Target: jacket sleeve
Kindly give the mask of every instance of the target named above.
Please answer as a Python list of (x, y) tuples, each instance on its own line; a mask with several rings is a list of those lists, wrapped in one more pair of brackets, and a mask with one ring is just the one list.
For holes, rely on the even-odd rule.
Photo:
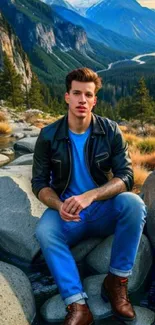
[(50, 177), (50, 142), (44, 138), (43, 134), (43, 130), (41, 130), (35, 146), (33, 161), (32, 174), (32, 178), (31, 182), (32, 186), (32, 190), (36, 197), (38, 197), (39, 192), (42, 188), (47, 187), (49, 187)]
[(123, 180), (126, 185), (127, 190), (129, 191), (132, 189), (134, 182), (134, 178), (133, 173), (132, 164), (128, 151), (128, 145), (124, 139), (122, 133), (117, 124), (115, 126), (114, 137), (112, 143), (112, 170), (114, 177), (117, 177)]

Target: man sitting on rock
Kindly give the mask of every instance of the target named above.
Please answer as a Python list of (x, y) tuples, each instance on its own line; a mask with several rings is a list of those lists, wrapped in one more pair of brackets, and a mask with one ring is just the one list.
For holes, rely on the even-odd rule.
[(96, 103), (96, 93), (101, 87), (101, 79), (96, 73), (87, 68), (80, 68), (70, 72), (66, 78), (66, 87), (65, 100), (68, 105), (68, 114), (62, 118), (41, 130), (35, 147), (32, 184), (33, 191), (40, 201), (48, 206), (37, 226), (36, 235), (41, 247), (45, 259), (58, 287), (62, 298), (67, 306), (68, 313), (63, 325), (93, 325), (93, 317), (86, 302), (87, 296), (83, 289), (76, 263), (69, 248), (85, 238), (92, 237), (105, 237), (115, 233), (112, 249), (109, 273), (104, 280), (101, 290), (101, 294), (104, 300), (109, 299), (114, 315), (120, 319), (129, 321), (135, 319), (135, 313), (128, 297), (127, 288), (128, 276), (131, 275), (146, 216), (145, 205), (139, 196), (129, 192), (133, 185), (133, 173), (127, 147), (120, 130), (115, 122), (103, 117), (95, 115), (92, 111)]

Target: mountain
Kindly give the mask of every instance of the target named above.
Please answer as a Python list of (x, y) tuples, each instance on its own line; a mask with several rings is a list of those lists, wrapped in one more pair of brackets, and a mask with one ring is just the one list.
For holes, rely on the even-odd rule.
[(72, 23), (76, 23), (77, 25), (82, 27), (86, 31), (88, 38), (89, 38), (96, 41), (101, 43), (105, 46), (116, 50), (121, 51), (132, 53), (143, 53), (150, 52), (154, 51), (154, 46), (143, 42), (142, 41), (134, 40), (130, 38), (124, 37), (110, 30), (108, 30), (99, 25), (87, 18), (82, 16), (77, 13), (67, 9), (66, 8), (54, 5), (52, 9), (64, 19)]
[(4, 70), (3, 69), (3, 66), (4, 52), (6, 53), (10, 60), (13, 64), (17, 72), (17, 73), (21, 75), (23, 79), (23, 85), (26, 85), (28, 90), (31, 84), (32, 73), (29, 61), (27, 57), (27, 56), (23, 50), (20, 42), (18, 38), (14, 33), (10, 26), (5, 19), (1, 12), (0, 13), (0, 71)]
[(64, 82), (65, 76), (68, 71), (81, 66), (87, 66), (95, 70), (103, 69), (109, 63), (118, 59), (124, 59), (128, 54), (112, 50), (102, 44), (92, 40), (88, 39), (87, 35), (84, 29), (81, 27), (69, 22), (56, 13), (50, 6), (38, 0), (1, 0), (0, 4), (0, 8), (15, 31), (20, 40), (25, 51), (26, 51), (33, 66), (33, 69), (44, 82), (50, 84), (53, 89), (58, 89), (60, 93), (60, 87)]
[(51, 6), (56, 5), (64, 7), (71, 10), (76, 10), (75, 7), (73, 7), (70, 3), (65, 0), (40, 0), (45, 3), (46, 3), (46, 4)]
[(146, 42), (155, 44), (155, 12), (145, 7), (143, 7), (135, 0), (125, 1), (127, 0), (104, 0), (96, 4), (95, 4), (86, 11), (86, 17), (106, 28), (118, 33), (121, 35)]

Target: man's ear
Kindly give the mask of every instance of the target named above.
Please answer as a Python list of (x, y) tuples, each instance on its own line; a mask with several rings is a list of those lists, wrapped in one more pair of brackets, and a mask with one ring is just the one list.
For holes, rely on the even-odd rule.
[(64, 97), (67, 104), (69, 104), (69, 94), (70, 93), (66, 92)]
[(97, 96), (95, 96), (94, 101), (94, 105), (92, 106), (95, 106), (97, 102)]

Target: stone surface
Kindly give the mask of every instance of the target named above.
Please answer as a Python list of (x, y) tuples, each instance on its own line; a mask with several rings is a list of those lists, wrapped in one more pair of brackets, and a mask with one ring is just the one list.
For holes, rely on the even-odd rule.
[(12, 136), (17, 139), (21, 139), (24, 138), (24, 134), (20, 132), (21, 133), (13, 133)]
[[(106, 325), (118, 325), (123, 323), (115, 321), (105, 319), (112, 315), (112, 312), (110, 303), (105, 303), (102, 299), (100, 295), (100, 290), (99, 283), (95, 281), (96, 276), (94, 276), (89, 278), (85, 279), (85, 288), (87, 292), (89, 297), (88, 302), (89, 307), (93, 314), (95, 321), (100, 321), (99, 324)], [(41, 309), (41, 314), (44, 320), (50, 324), (55, 323), (61, 323), (65, 317), (66, 313), (66, 307), (59, 294), (50, 299), (45, 302)], [(155, 313), (145, 308), (134, 306), (137, 315), (136, 320), (132, 322), (124, 322), (123, 325), (153, 325), (153, 321), (155, 320)], [(104, 279), (105, 275), (102, 275), (102, 280)]]
[(14, 155), (14, 150), (11, 148), (4, 148), (6, 149), (2, 149), (1, 154), (3, 154), (9, 157), (15, 156)]
[(136, 306), (134, 307), (136, 314), (136, 319), (133, 321), (127, 321), (122, 323), (121, 321), (113, 320), (106, 320), (106, 319), (100, 322), (100, 325), (155, 325), (155, 314), (150, 310), (149, 309)]
[(19, 269), (13, 266), (6, 263), (0, 262), (0, 286), (1, 290), (0, 299), (0, 325), (30, 325), (33, 321), (36, 313), (35, 308), (35, 304), (33, 295), (30, 283), (28, 279), (24, 273)]
[(12, 166), (5, 169), (5, 168), (0, 169), (0, 180), (1, 184), (0, 189), (0, 204), (1, 208), (0, 217), (0, 239), (1, 237), (0, 245), (3, 249), (8, 251), (8, 252), (26, 260), (27, 261), (32, 261), (32, 260), (39, 250), (39, 245), (35, 237), (35, 230), (38, 219), (46, 208), (42, 203), (38, 201), (32, 192), (30, 183), (31, 175), (31, 167), (27, 166)]
[(38, 137), (28, 137), (23, 139), (22, 139), (18, 141), (14, 144), (14, 149), (17, 150), (23, 151), (31, 153), (35, 152), (34, 151), (35, 146), (37, 138)]
[[(131, 292), (138, 290), (138, 289), (142, 284), (147, 276), (149, 271), (152, 264), (152, 254), (150, 244), (146, 236), (142, 235), (141, 241), (139, 247), (138, 252), (133, 270), (133, 274), (129, 278), (129, 288)], [(111, 249), (114, 236), (109, 236), (101, 243), (94, 249), (92, 251), (87, 257), (86, 260), (89, 266), (90, 266), (94, 269), (99, 273), (104, 274), (108, 273), (109, 269), (111, 252)]]
[(9, 166), (25, 165), (32, 165), (33, 161), (33, 153), (31, 154), (26, 154), (19, 157), (10, 163)]
[(90, 251), (96, 247), (102, 240), (101, 238), (90, 238), (86, 240), (83, 240), (79, 243), (71, 250), (74, 257), (77, 263), (78, 262), (79, 262), (85, 258), (88, 253), (90, 253)]
[(149, 207), (150, 207), (155, 198), (155, 171), (153, 171), (147, 178), (144, 183), (141, 191), (141, 197), (142, 197), (144, 201), (148, 208)]
[(66, 307), (60, 295), (59, 294), (47, 300), (43, 305), (40, 311), (43, 318), (45, 320), (48, 322), (53, 322), (51, 323), (57, 322), (61, 322), (65, 318), (66, 312)]
[[(112, 313), (111, 307), (110, 303), (105, 303), (101, 297), (100, 293), (101, 291), (101, 285), (106, 275), (100, 275), (96, 276), (92, 276), (85, 279), (84, 284), (85, 291), (87, 292), (89, 298), (88, 299), (88, 304), (96, 320), (100, 320), (104, 318), (108, 317), (113, 314)], [(122, 324), (127, 325), (152, 325), (152, 324), (155, 319), (155, 313), (145, 308), (139, 307), (136, 306), (135, 309), (137, 317), (135, 321), (131, 322), (125, 322)], [(106, 322), (101, 322), (101, 324), (105, 324), (106, 325)]]
[(0, 167), (9, 162), (10, 160), (6, 155), (2, 154), (0, 154)]
[(147, 230), (149, 238), (155, 250), (155, 199), (150, 206), (148, 210), (147, 226)]

